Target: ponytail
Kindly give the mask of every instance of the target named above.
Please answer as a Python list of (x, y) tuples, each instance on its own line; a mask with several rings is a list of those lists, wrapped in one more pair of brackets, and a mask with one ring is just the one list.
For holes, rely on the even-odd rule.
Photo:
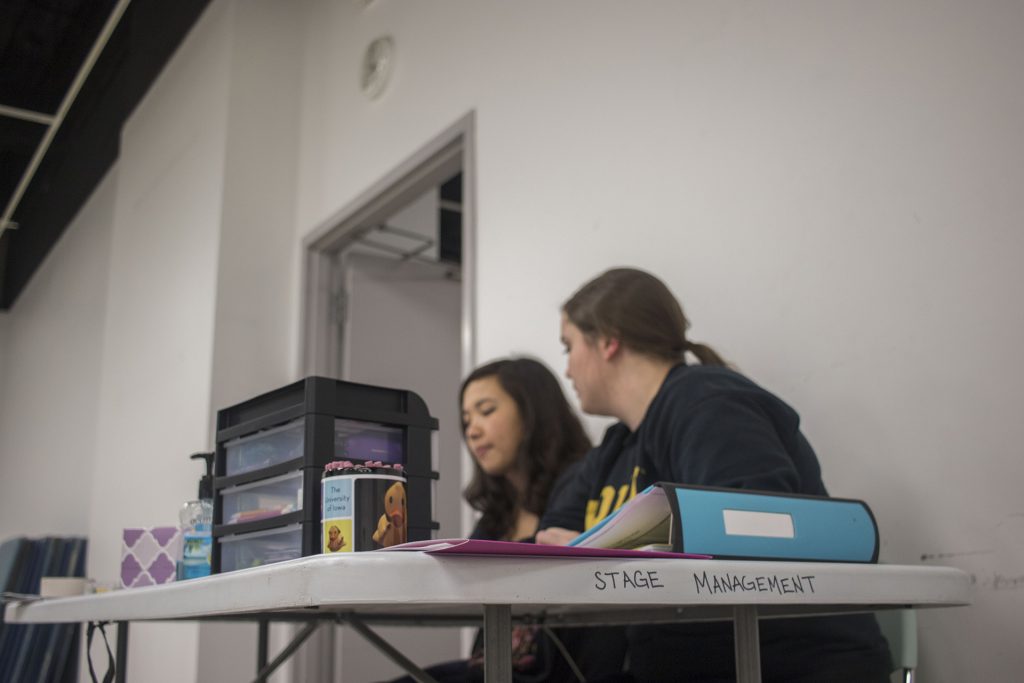
[(727, 365), (720, 355), (707, 345), (688, 341), (685, 334), (689, 324), (678, 301), (663, 282), (651, 274), (632, 268), (617, 268), (606, 272), (582, 286), (562, 307), (567, 317), (583, 334), (592, 339), (600, 336), (617, 339), (626, 347), (635, 352), (672, 363), (683, 363), (685, 352), (692, 352), (703, 365), (723, 366)]
[(702, 343), (698, 343), (686, 341), (686, 350), (694, 354), (703, 366), (719, 366), (723, 367), (727, 366), (726, 361), (711, 347)]

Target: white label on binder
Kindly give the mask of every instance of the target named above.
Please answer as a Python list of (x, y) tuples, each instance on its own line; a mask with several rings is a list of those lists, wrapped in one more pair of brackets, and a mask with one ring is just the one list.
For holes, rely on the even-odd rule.
[(795, 534), (791, 515), (783, 513), (778, 513), (725, 509), (723, 513), (726, 535), (780, 538), (794, 538)]

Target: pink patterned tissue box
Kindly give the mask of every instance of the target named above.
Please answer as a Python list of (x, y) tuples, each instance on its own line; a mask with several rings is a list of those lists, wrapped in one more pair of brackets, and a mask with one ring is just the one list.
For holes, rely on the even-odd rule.
[(179, 527), (150, 527), (146, 528), (124, 528), (123, 535), (121, 569), (121, 586), (127, 588), (168, 583), (175, 580), (176, 560), (180, 557), (182, 544), (182, 533)]

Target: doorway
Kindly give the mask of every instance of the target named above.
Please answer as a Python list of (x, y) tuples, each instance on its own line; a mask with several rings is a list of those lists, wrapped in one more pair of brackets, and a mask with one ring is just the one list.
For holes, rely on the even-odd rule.
[[(411, 390), (422, 396), (439, 425), (434, 455), (440, 477), (434, 491), (435, 520), (439, 522), (438, 538), (465, 536), (472, 516), (462, 503), (461, 492), (469, 478), (469, 467), (462, 448), (457, 394), (461, 379), (474, 365), (474, 219), (473, 114), (469, 114), (429, 143), (333, 217), (306, 240), (304, 320), (302, 324), (305, 374)], [(350, 629), (319, 629), (324, 633), (309, 643), (292, 680), (385, 680), (404, 673)], [(386, 628), (374, 629), (420, 666), (457, 658), (464, 654), (465, 634), (458, 629)]]

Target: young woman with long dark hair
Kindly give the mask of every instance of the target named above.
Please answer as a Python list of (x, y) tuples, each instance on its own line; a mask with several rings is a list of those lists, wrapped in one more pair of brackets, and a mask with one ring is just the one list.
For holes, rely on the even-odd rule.
[[(557, 379), (545, 365), (528, 357), (497, 360), (475, 369), (464, 381), (460, 390), (463, 436), (474, 461), (474, 474), (464, 493), (465, 500), (482, 515), (470, 537), (489, 540), (532, 541), (549, 498), (572, 476), (572, 471), (592, 445), (566, 398)], [(618, 628), (550, 629), (519, 625), (513, 629), (513, 676), (515, 683), (548, 683), (593, 679), (620, 670), (625, 648), (624, 631)], [(439, 664), (425, 670), (441, 683), (483, 682), (483, 641), (479, 636), (470, 659)]]
[(463, 382), (460, 393), (463, 435), (474, 462), (474, 474), (463, 495), (471, 507), (482, 513), (473, 536), (495, 540), (531, 540), (556, 481), (568, 467), (582, 458), (592, 446), (579, 420), (566, 400), (557, 379), (541, 362), (528, 358), (515, 358), (495, 361), (477, 368)]

